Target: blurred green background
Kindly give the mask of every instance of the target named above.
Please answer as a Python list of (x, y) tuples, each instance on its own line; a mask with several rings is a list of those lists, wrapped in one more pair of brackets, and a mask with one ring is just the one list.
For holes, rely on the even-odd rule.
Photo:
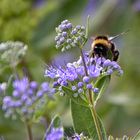
[[(90, 15), (89, 39), (85, 49), (89, 51), (92, 42), (91, 37), (101, 34), (112, 36), (120, 33), (129, 29), (131, 30), (123, 36), (121, 36), (114, 41), (120, 53), (119, 63), (124, 71), (124, 75), (121, 77), (113, 76), (109, 87), (107, 91), (99, 102), (97, 109), (97, 111), (103, 120), (108, 134), (110, 134), (116, 137), (121, 137), (125, 134), (129, 136), (133, 136), (137, 132), (140, 127), (140, 54), (140, 47), (139, 43), (140, 39), (140, 0), (74, 0), (4, 0), (0, 0), (0, 42), (11, 40), (16, 41), (22, 41), (28, 45), (28, 52), (24, 59), (17, 67), (20, 74), (25, 66), (31, 78), (40, 82), (46, 80), (43, 75), (45, 68), (45, 63), (49, 64), (53, 63), (62, 64), (66, 62), (76, 60), (78, 57), (75, 50), (73, 49), (68, 52), (62, 53), (54, 48), (55, 44), (54, 40), (55, 36), (55, 28), (59, 25), (62, 20), (67, 19), (71, 21), (75, 25), (79, 24), (86, 25), (87, 16)], [(22, 122), (18, 120), (5, 119), (2, 111), (0, 111), (0, 136), (3, 136), (5, 140), (26, 140), (26, 131)], [(68, 128), (72, 126), (72, 124), (68, 102), (64, 97), (57, 97), (53, 103), (47, 107), (45, 115), (49, 123), (52, 116), (57, 113), (61, 115), (64, 126)], [(42, 123), (34, 125), (33, 133), (36, 140), (41, 139), (45, 131), (45, 127)], [(7, 81), (10, 74), (10, 70), (5, 70), (4, 72), (0, 73), (1, 81)], [(67, 133), (71, 133), (71, 129), (69, 129)]]

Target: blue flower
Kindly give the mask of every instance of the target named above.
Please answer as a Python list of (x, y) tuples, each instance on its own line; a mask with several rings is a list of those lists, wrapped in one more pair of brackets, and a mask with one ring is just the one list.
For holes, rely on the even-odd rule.
[(58, 128), (56, 128), (52, 127), (49, 133), (46, 134), (45, 140), (61, 140), (63, 138), (64, 134), (63, 128), (62, 127)]
[(99, 88), (94, 88), (93, 91), (95, 93), (99, 93)]
[[(95, 88), (92, 87), (98, 78), (106, 75), (110, 75), (115, 72), (117, 72), (120, 76), (123, 72), (121, 68), (117, 63), (117, 62), (106, 59), (102, 57), (102, 58), (97, 57), (91, 58), (88, 53), (84, 53), (84, 58), (86, 63), (86, 67), (87, 73), (85, 72), (85, 68), (82, 61), (81, 56), (80, 59), (78, 61), (71, 63), (66, 64), (66, 66), (64, 67), (53, 68), (51, 67), (52, 70), (51, 72), (49, 67), (49, 73), (46, 73), (45, 71), (45, 76), (50, 78), (53, 79), (56, 86), (53, 87), (58, 89), (58, 91), (61, 87), (61, 93), (62, 91), (62, 86), (66, 86), (73, 91), (74, 94), (76, 98), (78, 94), (76, 93), (78, 92), (80, 94), (84, 92), (87, 92), (87, 89), (91, 89), (94, 93), (98, 93), (99, 91), (99, 89)], [(53, 77), (49, 75), (55, 75)], [(48, 71), (47, 69), (46, 71)], [(51, 73), (52, 71), (52, 74)]]
[(99, 77), (101, 73), (102, 67), (97, 67), (94, 65), (90, 65), (88, 68), (88, 72), (90, 77), (94, 78)]
[(73, 86), (70, 88), (74, 91), (76, 91), (77, 90), (76, 86)]
[(103, 66), (103, 67), (107, 67), (111, 65), (111, 60), (108, 59), (104, 61)]
[(93, 88), (92, 84), (87, 84), (86, 88), (87, 86), (87, 89), (92, 89)]
[(82, 88), (84, 84), (82, 83), (84, 82), (78, 82), (78, 88)]
[(106, 73), (107, 75), (111, 75), (113, 72), (113, 70), (112, 69), (108, 69)]
[(55, 89), (51, 88), (50, 86), (47, 82), (43, 82), (39, 87), (39, 85), (36, 81), (32, 81), (30, 82), (27, 77), (22, 78), (24, 79), (18, 79), (14, 80), (13, 85), (13, 91), (11, 95), (12, 96), (5, 96), (3, 99), (3, 103), (2, 108), (5, 112), (5, 116), (9, 117), (15, 115), (17, 113), (21, 115), (23, 118), (23, 116), (28, 118), (32, 116), (35, 111), (36, 106), (32, 107), (33, 104), (37, 102), (45, 96), (45, 94), (49, 96), (49, 97), (53, 95)]
[(45, 75), (46, 75), (52, 79), (52, 78), (56, 78), (57, 74), (57, 73), (56, 69), (51, 66), (52, 67), (47, 67), (49, 68), (45, 71)]
[(30, 81), (30, 87), (35, 90), (38, 88), (38, 83), (36, 81), (32, 81), (31, 83)]
[(86, 32), (85, 27), (84, 27), (80, 25), (78, 25), (74, 27), (68, 20), (63, 20), (65, 21), (62, 21), (60, 25), (57, 27), (56, 28), (57, 35), (56, 35), (55, 39), (56, 43), (56, 47), (57, 49), (60, 48), (62, 52), (63, 51), (67, 50), (73, 47), (80, 47), (80, 45), (81, 45), (85, 42), (86, 38)]
[(85, 72), (84, 70), (84, 66), (78, 66), (80, 67), (76, 68), (76, 71), (78, 75), (83, 76), (84, 76)]
[(29, 84), (29, 82), (27, 78), (26, 77), (21, 80), (15, 80), (13, 83), (13, 87), (17, 90), (24, 93), (27, 89)]
[(83, 82), (88, 83), (90, 82), (90, 77), (86, 76), (83, 77)]

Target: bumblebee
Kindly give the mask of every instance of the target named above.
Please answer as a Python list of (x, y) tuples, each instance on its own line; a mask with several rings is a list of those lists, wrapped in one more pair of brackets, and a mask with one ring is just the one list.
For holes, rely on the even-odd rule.
[(113, 37), (109, 37), (102, 35), (95, 37), (92, 43), (91, 48), (91, 56), (93, 57), (97, 56), (95, 57), (103, 57), (107, 59), (114, 60), (112, 61), (117, 61), (119, 56), (119, 52), (116, 48), (114, 42), (112, 40), (120, 36), (121, 35), (122, 35), (127, 32), (123, 32)]

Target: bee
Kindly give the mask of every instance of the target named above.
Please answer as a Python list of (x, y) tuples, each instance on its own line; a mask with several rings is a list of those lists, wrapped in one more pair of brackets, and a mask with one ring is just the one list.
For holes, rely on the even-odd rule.
[(115, 44), (114, 44), (113, 40), (121, 35), (126, 34), (124, 33), (129, 32), (127, 31), (125, 32), (123, 32), (113, 37), (109, 37), (102, 35), (95, 37), (92, 43), (91, 47), (91, 51), (90, 53), (92, 57), (103, 57), (107, 59), (114, 60), (112, 61), (117, 61), (119, 56), (119, 52), (116, 48)]

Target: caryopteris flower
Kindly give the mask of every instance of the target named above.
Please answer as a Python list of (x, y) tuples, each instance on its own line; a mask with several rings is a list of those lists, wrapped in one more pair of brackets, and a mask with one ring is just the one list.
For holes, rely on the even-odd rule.
[(61, 51), (64, 51), (73, 47), (80, 47), (85, 42), (86, 38), (86, 34), (85, 27), (80, 25), (78, 25), (74, 27), (68, 20), (63, 20), (65, 21), (62, 21), (60, 25), (56, 28), (57, 36), (55, 38), (56, 44), (56, 48), (61, 48)]
[(3, 99), (3, 104), (2, 108), (5, 112), (5, 116), (8, 117), (16, 117), (16, 115), (17, 113), (23, 117), (27, 118), (31, 118), (35, 111), (36, 111), (36, 107), (38, 107), (36, 103), (39, 103), (40, 99), (41, 101), (45, 95), (50, 96), (52, 96), (54, 93), (54, 89), (50, 88), (47, 82), (45, 82), (40, 85), (35, 81), (32, 81), (30, 82), (27, 77), (24, 77), (24, 78), (20, 80), (18, 79), (13, 82), (13, 91), (11, 96), (5, 96)]
[(62, 127), (58, 128), (56, 128), (52, 127), (49, 133), (46, 134), (45, 140), (62, 140), (62, 139), (64, 136), (64, 131)]
[(106, 75), (110, 75), (116, 71), (120, 76), (122, 74), (122, 70), (120, 66), (117, 63), (117, 62), (109, 60), (110, 59), (100, 58), (96, 58), (98, 57), (93, 58), (89, 57), (90, 56), (86, 53), (84, 53), (84, 58), (86, 63), (87, 75), (85, 72), (84, 68), (85, 68), (81, 59), (82, 59), (80, 56), (80, 58), (77, 62), (69, 63), (64, 67), (48, 67), (45, 72), (45, 76), (50, 78), (54, 80), (54, 82), (53, 84), (56, 89), (63, 92), (61, 87), (64, 86), (65, 86), (72, 90), (76, 95), (74, 93), (74, 97), (78, 97), (77, 96), (77, 94), (86, 93), (87, 89), (89, 89), (93, 91), (94, 93), (98, 93), (99, 91), (100, 90), (96, 87), (94, 87), (94, 84), (98, 78)]
[(59, 117), (60, 116), (55, 116), (51, 122), (50, 125), (47, 129), (45, 133), (44, 140), (62, 140), (64, 137), (64, 130), (62, 126), (61, 121)]

